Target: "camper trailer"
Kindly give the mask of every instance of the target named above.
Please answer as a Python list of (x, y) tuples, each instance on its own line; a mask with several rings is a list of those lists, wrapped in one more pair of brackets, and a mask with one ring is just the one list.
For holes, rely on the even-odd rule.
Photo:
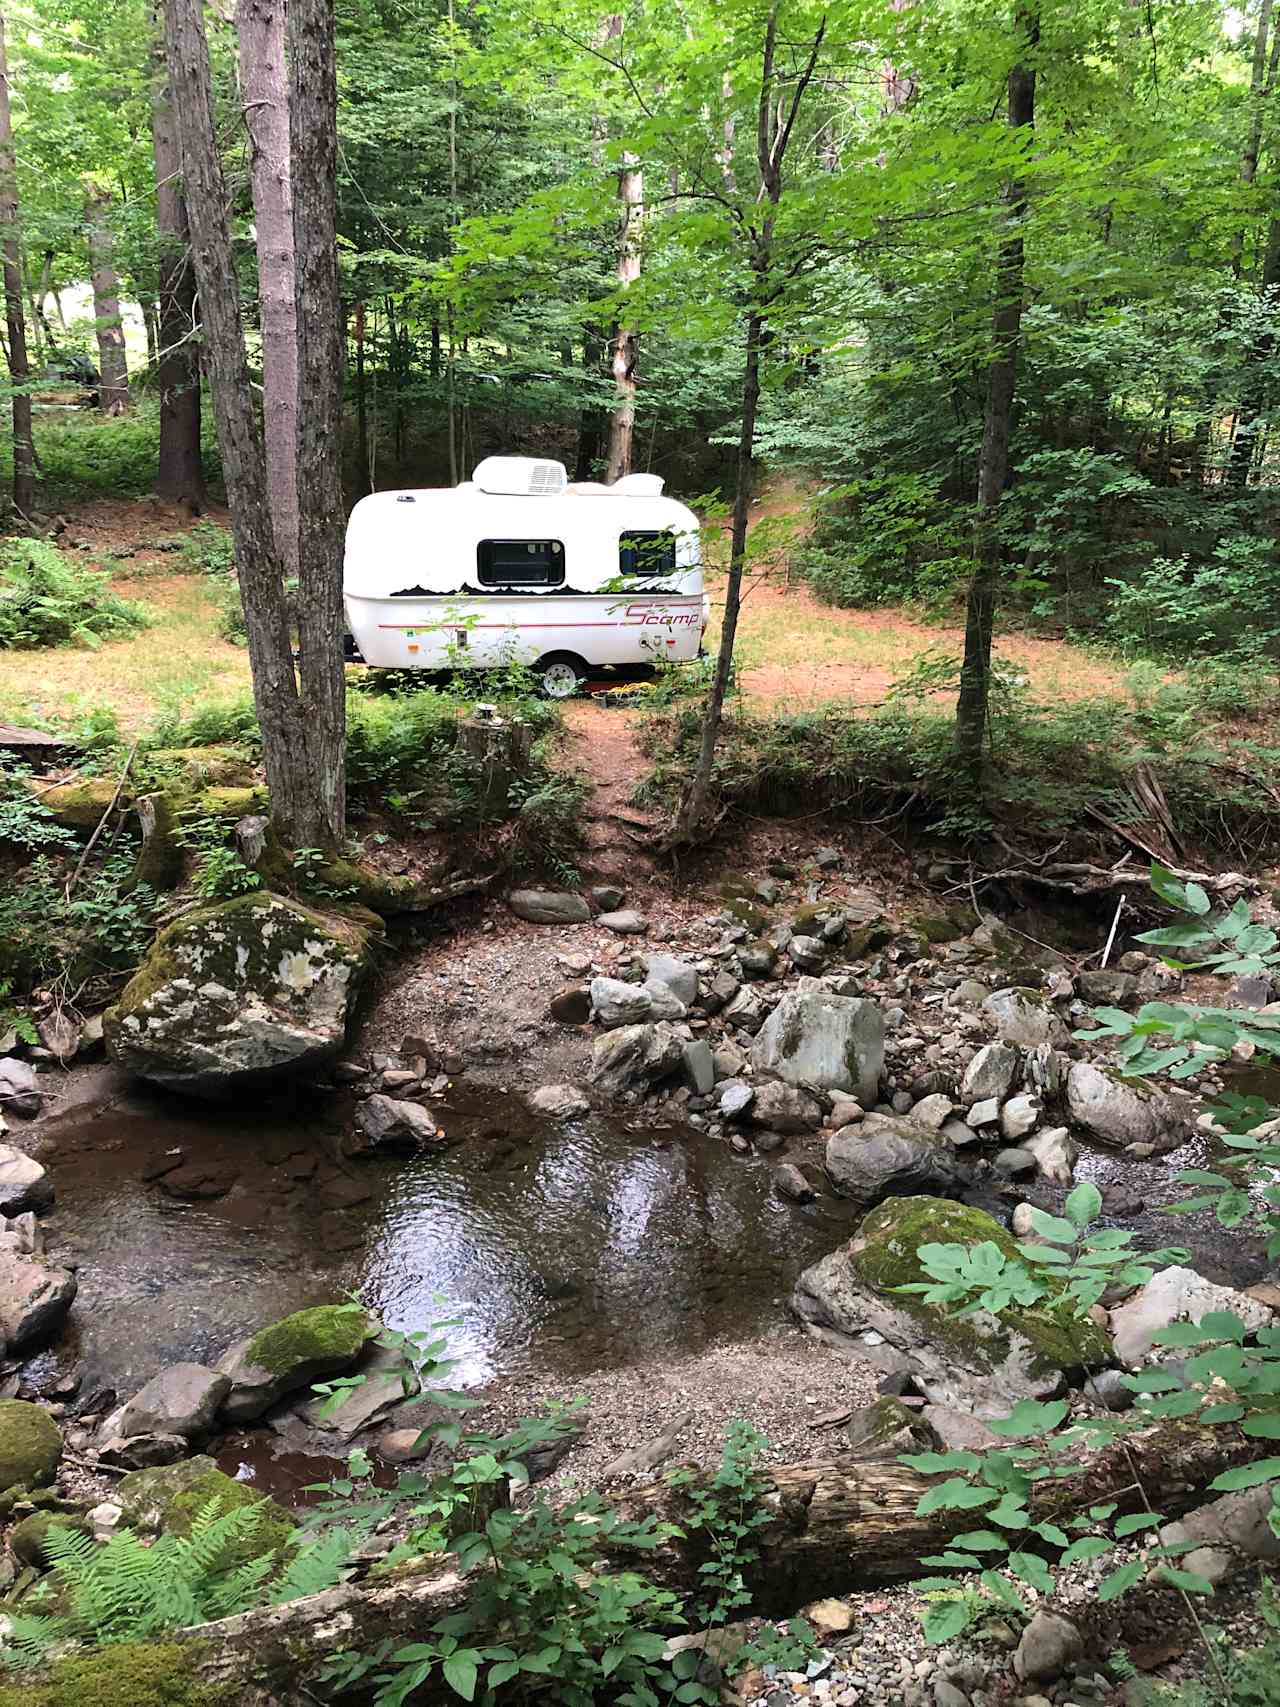
[(629, 475), (610, 485), (568, 482), (563, 464), (541, 459), (490, 456), (476, 467), (472, 480), (451, 489), (388, 491), (367, 496), (354, 507), (347, 528), (344, 591), (349, 625), (363, 661), (375, 668), (440, 670), (496, 667), (515, 662), (532, 667), (549, 697), (565, 698), (601, 667), (632, 667), (697, 658), (709, 613), (703, 590), (698, 520), (689, 509), (664, 495), (660, 476)]

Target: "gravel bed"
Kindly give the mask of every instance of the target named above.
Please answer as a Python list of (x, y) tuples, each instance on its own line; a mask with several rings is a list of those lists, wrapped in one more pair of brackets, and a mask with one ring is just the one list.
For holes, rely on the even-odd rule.
[[(587, 1415), (583, 1437), (571, 1448), (552, 1478), (553, 1483), (601, 1486), (603, 1471), (619, 1457), (654, 1440), (682, 1416), (688, 1419), (677, 1435), (668, 1462), (714, 1467), (720, 1459), (725, 1429), (736, 1418), (745, 1418), (769, 1440), (761, 1458), (775, 1463), (825, 1456), (840, 1449), (840, 1431), (819, 1419), (874, 1401), (880, 1372), (868, 1363), (852, 1361), (784, 1326), (769, 1336), (741, 1344), (719, 1345), (677, 1360), (601, 1370), (577, 1378), (549, 1380), (532, 1377), (504, 1383), (483, 1407), (467, 1414), (469, 1427), (496, 1433), (554, 1403), (583, 1398)], [(628, 1480), (651, 1479), (660, 1468)]]

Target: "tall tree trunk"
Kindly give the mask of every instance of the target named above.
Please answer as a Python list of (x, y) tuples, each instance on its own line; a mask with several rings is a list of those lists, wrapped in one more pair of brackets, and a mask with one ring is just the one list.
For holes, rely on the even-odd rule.
[(343, 658), (343, 543), (345, 516), (341, 479), (341, 442), (344, 346), (336, 241), (337, 113), (334, 0), (288, 0), (289, 138), (291, 149), (299, 396), (306, 404), (297, 408), (297, 483), (308, 499), (299, 516), (298, 542), (299, 682), (309, 775), (307, 799), (296, 803), (294, 833), (306, 836), (306, 845), (339, 846), (345, 833), (345, 670)]
[(255, 698), (273, 819), (285, 839), (304, 846), (293, 832), (306, 816), (297, 809), (307, 783), (303, 724), (298, 699), (279, 559), (268, 505), (262, 430), (254, 403), (242, 332), (240, 295), (227, 221), (228, 196), (215, 134), (208, 48), (203, 25), (203, 0), (164, 0), (165, 36), (171, 88), (182, 139), (185, 187), (206, 357), (233, 530)]
[(298, 341), (295, 276), (294, 228), (291, 203), (290, 130), (285, 60), (286, 0), (238, 0), (236, 11), (243, 107), (251, 145), (250, 172), (257, 246), (267, 487), (277, 546), (286, 576), (297, 574), (299, 518), (298, 437)]
[(778, 7), (775, 0), (766, 23), (757, 124), (757, 162), (759, 185), (756, 202), (765, 209), (762, 220), (750, 233), (751, 298), (746, 321), (746, 338), (726, 602), (715, 674), (703, 715), (698, 756), (669, 840), (672, 846), (690, 842), (704, 829), (709, 814), (712, 770), (732, 665), (741, 594), (753, 480), (754, 440), (760, 388), (761, 355), (771, 336), (769, 315), (780, 291), (775, 277), (774, 222), (783, 187), (783, 166), (798, 112), (814, 73), (826, 30), (825, 15), (817, 30), (803, 69), (793, 85), (788, 103), (775, 102), (775, 63)]
[[(611, 363), (616, 399), (611, 417), (606, 480), (612, 482), (631, 471), (633, 466), (636, 393), (637, 333), (620, 323), (614, 336)], [(625, 154), (619, 175), (618, 192), (621, 208), (616, 275), (619, 289), (623, 293), (639, 279), (641, 270), (640, 229), (643, 216), (643, 175), (634, 155)]]
[(159, 253), (158, 276), (158, 353), (156, 376), (160, 399), (159, 450), (155, 491), (159, 496), (184, 504), (197, 514), (207, 502), (201, 452), (201, 391), (196, 338), (196, 286), (190, 251), (190, 232), (182, 178), (182, 149), (161, 42), (156, 43), (151, 114)]
[[(1267, 62), (1268, 41), (1273, 9), (1273, 0), (1261, 0), (1252, 60), (1249, 99), (1249, 123), (1239, 169), (1240, 182), (1247, 190), (1255, 182), (1261, 147), (1266, 103), (1276, 72), (1274, 56), (1269, 69)], [(1231, 264), (1233, 277), (1238, 280), (1242, 275), (1245, 234), (1245, 216), (1243, 210), (1232, 237)]]
[[(1008, 478), (1010, 434), (1017, 379), (1024, 283), (1024, 245), (1022, 226), (1028, 204), (1027, 183), (1019, 176), (1009, 181), (1004, 194), (1006, 233), (998, 250), (992, 330), (992, 353), (988, 373), (983, 436), (979, 459), (974, 546), (975, 565), (968, 592), (964, 654), (956, 712), (955, 743), (958, 757), (973, 771), (980, 769), (984, 749), (989, 698), (992, 637), (1002, 549), (997, 529), (998, 511)], [(1022, 55), (1035, 51), (1039, 35), (1038, 14), (1020, 8), (1015, 15), (1015, 28), (1020, 44), (1020, 57), (1008, 76), (1008, 126), (1029, 133), (1034, 126), (1036, 70)]]
[(364, 496), (372, 491), (369, 449), (369, 420), (366, 387), (366, 353), (365, 304), (360, 300), (354, 305), (353, 324), (355, 351), (355, 384), (357, 415), (357, 480), (359, 488), (358, 496)]
[(114, 263), (114, 237), (111, 221), (113, 199), (108, 191), (90, 183), (86, 191), (86, 229), (90, 258), (92, 287), (101, 380), (99, 388), (99, 406), (104, 414), (119, 415), (128, 409), (130, 401), (126, 351), (119, 301), (119, 285)]
[(28, 388), (30, 378), (24, 317), (18, 194), (11, 116), (5, 14), (0, 11), (0, 253), (2, 257), (6, 315), (8, 367), (12, 384), (13, 504), (19, 515), (28, 520), (34, 511), (34, 455), (31, 400)]

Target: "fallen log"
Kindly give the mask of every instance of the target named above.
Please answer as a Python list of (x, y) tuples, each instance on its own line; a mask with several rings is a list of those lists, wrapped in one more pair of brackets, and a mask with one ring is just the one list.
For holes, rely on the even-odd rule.
[[(895, 1462), (869, 1461), (848, 1456), (770, 1468), (763, 1501), (774, 1515), (759, 1535), (760, 1556), (746, 1573), (757, 1614), (787, 1615), (810, 1599), (917, 1574), (920, 1557), (935, 1551), (952, 1535), (974, 1525), (974, 1513), (963, 1511), (920, 1518), (915, 1509), (934, 1480)], [(367, 1650), (386, 1640), (421, 1639), (434, 1621), (466, 1599), (467, 1583), (454, 1569), (427, 1569), (389, 1582), (351, 1585), (180, 1632), (168, 1640), (184, 1648), (193, 1678), (228, 1691), (239, 1707), (314, 1706), (310, 1689), (326, 1658), (341, 1650)], [(1058, 1520), (1100, 1501), (1116, 1501), (1121, 1511), (1142, 1509), (1144, 1501), (1171, 1518), (1201, 1502), (1207, 1485), (1219, 1472), (1257, 1457), (1259, 1445), (1230, 1428), (1211, 1429), (1163, 1421), (1081, 1457), (1078, 1475), (1037, 1483), (1030, 1503), (1037, 1518)], [(656, 1550), (617, 1556), (617, 1562), (676, 1589), (692, 1589), (705, 1554), (697, 1534), (674, 1537)], [(680, 1525), (683, 1497), (664, 1483), (626, 1493), (613, 1502), (628, 1519), (652, 1517)]]

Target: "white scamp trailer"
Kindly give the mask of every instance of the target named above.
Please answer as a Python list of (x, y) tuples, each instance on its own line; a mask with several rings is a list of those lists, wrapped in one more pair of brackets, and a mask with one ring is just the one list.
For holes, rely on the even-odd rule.
[(709, 609), (703, 590), (698, 520), (689, 509), (664, 495), (660, 476), (629, 475), (610, 485), (568, 483), (563, 464), (541, 459), (489, 457), (476, 466), (472, 480), (451, 489), (379, 492), (362, 499), (351, 512), (346, 537), (344, 592), (349, 625), (364, 662), (376, 668), (486, 668), (516, 662), (534, 668), (547, 695), (559, 698), (573, 693), (593, 668), (689, 660), (698, 656)]

